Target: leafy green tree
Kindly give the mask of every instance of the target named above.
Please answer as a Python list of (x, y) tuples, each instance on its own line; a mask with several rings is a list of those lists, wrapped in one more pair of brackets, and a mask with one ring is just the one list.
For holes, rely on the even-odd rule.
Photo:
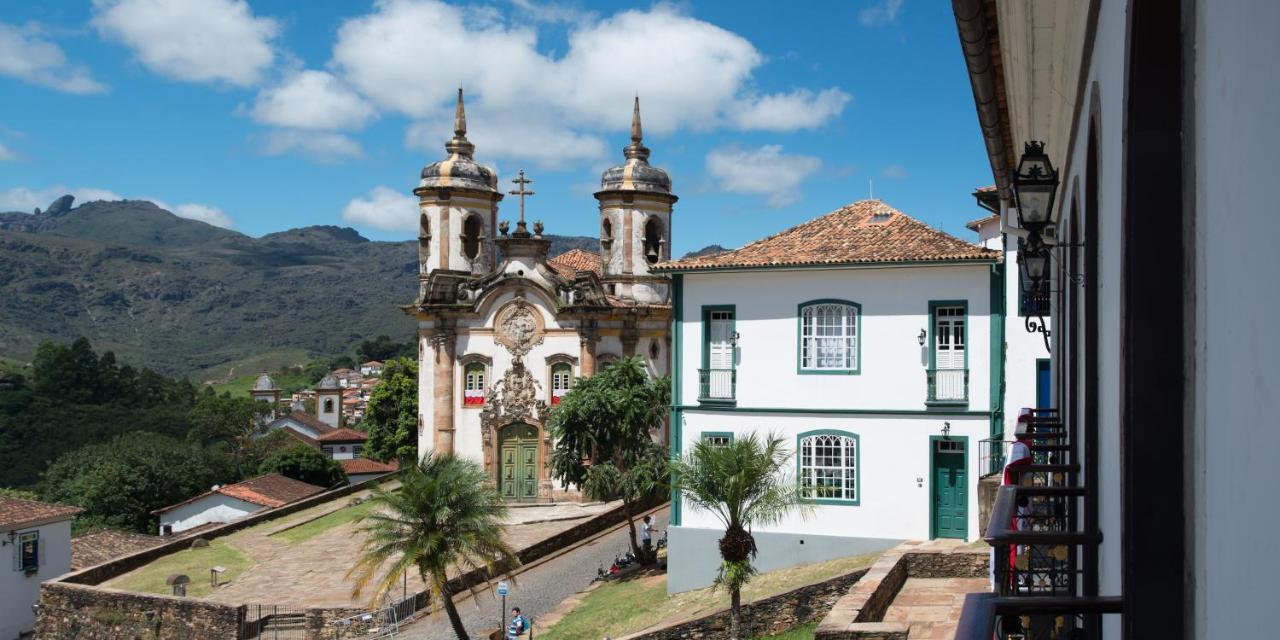
[(205, 387), (190, 412), (188, 418), (191, 425), (188, 437), (191, 442), (220, 449), (226, 452), (243, 478), (257, 466), (246, 459), (246, 453), (251, 450), (255, 439), (265, 434), (271, 407), (266, 403), (247, 396), (232, 396), (228, 391), (218, 395), (209, 387)]
[(328, 489), (344, 486), (349, 482), (346, 473), (338, 462), (318, 450), (299, 443), (275, 452), (264, 461), (259, 469), (260, 474), (275, 472), (296, 480)]
[(206, 491), (214, 484), (223, 484), (237, 477), (225, 455), (177, 439), (144, 432), (134, 432), (119, 436), (107, 442), (85, 446), (60, 457), (44, 473), (42, 494), (47, 500), (78, 506), (85, 510), (81, 517), (89, 522), (141, 532), (155, 533), (157, 520), (151, 511), (182, 501)]
[(0, 498), (14, 498), (28, 500), (39, 500), (40, 496), (36, 492), (27, 490), (16, 489), (4, 487), (0, 487)]
[(357, 357), (362, 363), (374, 360), (383, 362), (396, 358), (408, 358), (414, 356), (416, 350), (414, 342), (396, 342), (386, 335), (379, 335), (372, 339), (361, 342), (357, 349)]
[(347, 578), (356, 578), (352, 596), (356, 600), (372, 585), (371, 602), (378, 602), (399, 585), (403, 574), (414, 569), (439, 599), (459, 640), (468, 640), (468, 635), (456, 608), (448, 581), (447, 571), (454, 566), (463, 571), (485, 567), (490, 576), (513, 569), (520, 563), (502, 536), (502, 521), (506, 514), (506, 506), (495, 487), (476, 463), (449, 455), (432, 455), (417, 465), (408, 467), (401, 476), (402, 486), (393, 493), (376, 487), (372, 499), (376, 507), (361, 520), (364, 539), (358, 560), (347, 573)]
[(798, 510), (806, 516), (811, 508), (802, 501), (798, 486), (788, 473), (790, 454), (780, 436), (771, 435), (762, 439), (752, 434), (724, 445), (697, 442), (690, 454), (673, 464), (676, 485), (690, 505), (714, 514), (727, 529), (718, 544), (722, 560), (716, 584), (728, 589), (731, 597), (729, 638), (733, 640), (741, 640), (741, 588), (757, 573), (751, 561), (758, 552), (751, 531), (753, 527), (777, 524), (789, 511)]
[(622, 499), (629, 527), (630, 544), (636, 556), (647, 562), (654, 559), (638, 545), (634, 519), (643, 501), (664, 491), (669, 477), (665, 464), (665, 452), (653, 442), (652, 433), (662, 425), (670, 399), (670, 382), (668, 378), (651, 378), (639, 356), (618, 359), (591, 377), (579, 379), (571, 390), (551, 412), (549, 424), (556, 442), (552, 458), (552, 474), (563, 483), (580, 487), (593, 499)]
[(418, 373), (418, 365), (414, 360), (403, 358), (387, 362), (381, 380), (370, 394), (363, 423), (369, 435), (365, 451), (370, 458), (382, 461), (394, 459), (413, 461), (417, 459)]

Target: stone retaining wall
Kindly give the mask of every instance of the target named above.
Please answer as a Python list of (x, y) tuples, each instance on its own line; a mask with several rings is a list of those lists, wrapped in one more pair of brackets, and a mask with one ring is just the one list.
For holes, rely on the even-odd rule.
[(237, 638), (245, 615), (245, 607), (220, 604), (197, 599), (137, 593), (97, 587), (49, 581), (41, 585), (41, 595), (35, 637), (44, 640), (82, 639), (87, 640), (118, 640), (124, 638), (146, 638), (150, 640), (189, 640), (197, 638)]
[[(799, 588), (788, 592), (743, 605), (742, 610), (743, 638), (784, 632), (801, 625), (821, 619), (838, 599), (866, 573), (867, 569), (860, 569), (833, 579)], [(691, 640), (726, 637), (729, 621), (728, 610), (690, 621), (677, 623), (627, 636), (619, 640)]]

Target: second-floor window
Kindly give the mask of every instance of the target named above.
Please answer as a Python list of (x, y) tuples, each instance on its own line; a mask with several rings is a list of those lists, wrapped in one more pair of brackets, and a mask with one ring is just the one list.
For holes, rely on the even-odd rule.
[(484, 363), (474, 362), (466, 365), (464, 372), (464, 406), (480, 406), (484, 404), (485, 396), (486, 371)]
[(17, 570), (27, 572), (37, 571), (39, 567), (39, 531), (23, 533), (19, 536), (19, 553)]
[(563, 396), (569, 392), (572, 382), (572, 368), (570, 364), (561, 362), (553, 365), (551, 369), (551, 404), (554, 405), (558, 404)]
[(802, 372), (855, 373), (860, 367), (858, 343), (859, 310), (857, 304), (834, 301), (823, 301), (802, 305), (800, 312), (800, 368)]
[(362, 457), (363, 447), (362, 445), (354, 445), (352, 450), (353, 452), (353, 458), (357, 458), (357, 459)]

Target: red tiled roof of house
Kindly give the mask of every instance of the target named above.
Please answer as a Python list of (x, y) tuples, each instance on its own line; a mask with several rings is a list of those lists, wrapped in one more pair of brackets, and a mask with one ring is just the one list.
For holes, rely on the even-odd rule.
[(338, 461), (348, 475), (380, 473), (391, 473), (397, 471), (399, 467), (397, 463), (384, 463), (369, 459), (363, 458), (356, 459), (346, 459)]
[(157, 546), (165, 542), (163, 538), (144, 534), (106, 529), (73, 537), (71, 541), (71, 569), (77, 571)]
[(568, 278), (574, 278), (579, 271), (589, 271), (598, 274), (602, 273), (601, 255), (575, 248), (548, 260), (548, 265), (559, 274)]
[(8, 497), (0, 497), (0, 529), (10, 530), (68, 520), (84, 510), (80, 508), (72, 506)]
[(313, 415), (298, 411), (294, 411), (285, 416), (280, 419), (288, 418), (312, 428), (321, 433), (327, 433), (333, 431), (335, 428), (323, 422)]
[(299, 432), (291, 428), (283, 427), (277, 431), (285, 433), (288, 436), (307, 446), (319, 449), (319, 444), (317, 440), (305, 434)]
[(367, 440), (367, 434), (348, 428), (340, 428), (317, 438), (318, 441), (323, 443), (334, 442), (363, 442)]
[(980, 247), (933, 228), (878, 200), (862, 200), (815, 219), (736, 249), (717, 254), (660, 263), (651, 270), (665, 272), (786, 266), (835, 265), (867, 263), (949, 261), (994, 261), (1000, 259), (1000, 252)]
[(324, 488), (289, 478), (278, 473), (270, 473), (239, 483), (218, 488), (217, 492), (255, 504), (273, 508), (281, 506), (324, 492)]

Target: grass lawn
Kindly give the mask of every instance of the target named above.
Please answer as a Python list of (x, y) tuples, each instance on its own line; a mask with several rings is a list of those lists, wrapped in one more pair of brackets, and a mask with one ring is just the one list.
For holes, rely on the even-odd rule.
[(352, 522), (372, 511), (374, 503), (367, 500), (360, 504), (338, 510), (301, 525), (281, 531), (272, 535), (273, 538), (282, 540), (291, 544), (296, 544), (312, 538), (340, 525)]
[[(582, 596), (582, 602), (537, 636), (546, 640), (597, 640), (603, 636), (616, 637), (633, 633), (664, 623), (692, 619), (728, 608), (729, 597), (726, 591), (709, 588), (667, 596), (666, 576), (662, 574), (603, 584)], [(835, 577), (872, 564), (879, 554), (868, 554), (789, 568), (759, 575), (743, 589), (742, 600), (746, 603)], [(793, 640), (813, 636), (811, 628), (808, 636), (778, 636)]]
[(201, 597), (209, 594), (212, 590), (209, 579), (210, 569), (215, 566), (223, 566), (227, 571), (220, 576), (220, 582), (232, 581), (253, 562), (230, 544), (223, 540), (213, 540), (209, 547), (184, 550), (158, 559), (143, 567), (125, 575), (109, 586), (113, 588), (146, 593), (171, 594), (173, 589), (164, 582), (171, 574), (185, 574), (191, 579), (186, 592), (189, 597)]
[(753, 640), (814, 640), (817, 623), (808, 623), (790, 631), (775, 635), (758, 636)]

